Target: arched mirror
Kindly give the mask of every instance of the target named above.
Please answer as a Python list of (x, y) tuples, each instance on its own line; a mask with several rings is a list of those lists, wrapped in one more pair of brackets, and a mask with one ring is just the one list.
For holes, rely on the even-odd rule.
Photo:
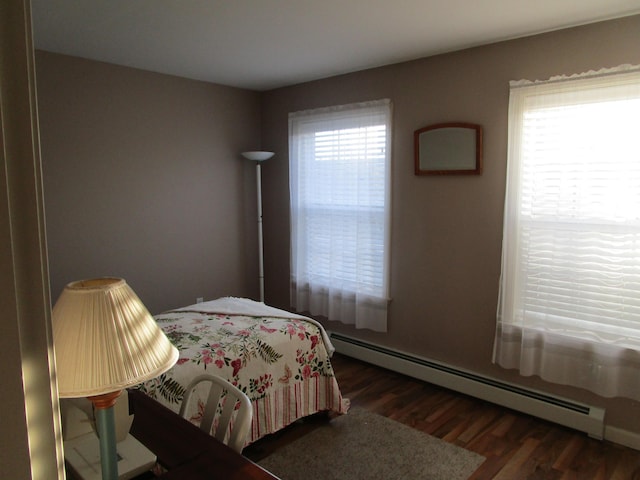
[(414, 132), (415, 166), (415, 175), (482, 174), (482, 127), (476, 124), (456, 122), (436, 124), (419, 129)]

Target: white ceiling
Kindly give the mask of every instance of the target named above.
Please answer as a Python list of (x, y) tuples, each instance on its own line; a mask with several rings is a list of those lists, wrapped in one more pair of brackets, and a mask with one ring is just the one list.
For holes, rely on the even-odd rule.
[(35, 48), (248, 89), (264, 90), (528, 35), (640, 13), (640, 0), (32, 0)]

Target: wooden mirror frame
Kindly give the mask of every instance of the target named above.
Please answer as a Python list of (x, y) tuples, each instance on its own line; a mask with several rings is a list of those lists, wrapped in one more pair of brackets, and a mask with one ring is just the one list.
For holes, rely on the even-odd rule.
[[(414, 131), (414, 162), (415, 175), (421, 176), (428, 175), (480, 175), (482, 171), (482, 127), (477, 124), (457, 122), (435, 124)], [(439, 157), (432, 161), (428, 155), (433, 152)], [(447, 159), (439, 158), (443, 155), (447, 155)], [(435, 138), (433, 134), (443, 133)]]

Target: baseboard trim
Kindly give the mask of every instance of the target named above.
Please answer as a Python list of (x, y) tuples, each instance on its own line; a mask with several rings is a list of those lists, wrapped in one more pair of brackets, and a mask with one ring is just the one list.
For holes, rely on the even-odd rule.
[(605, 440), (640, 451), (640, 433), (633, 432), (616, 427), (609, 426), (605, 426), (604, 435)]

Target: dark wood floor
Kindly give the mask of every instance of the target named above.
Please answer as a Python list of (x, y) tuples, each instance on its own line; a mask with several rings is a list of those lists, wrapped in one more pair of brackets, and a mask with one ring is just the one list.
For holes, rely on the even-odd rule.
[[(364, 408), (406, 424), (451, 443), (483, 455), (488, 458), (469, 479), (474, 480), (498, 479), (503, 480), (536, 480), (540, 479), (565, 480), (621, 480), (640, 479), (640, 452), (604, 441), (593, 440), (584, 434), (398, 374), (335, 353), (332, 363), (343, 395), (350, 399), (352, 405)], [(256, 462), (281, 446), (307, 433), (322, 422), (327, 421), (326, 417), (319, 416), (296, 424), (245, 449), (244, 454)]]

